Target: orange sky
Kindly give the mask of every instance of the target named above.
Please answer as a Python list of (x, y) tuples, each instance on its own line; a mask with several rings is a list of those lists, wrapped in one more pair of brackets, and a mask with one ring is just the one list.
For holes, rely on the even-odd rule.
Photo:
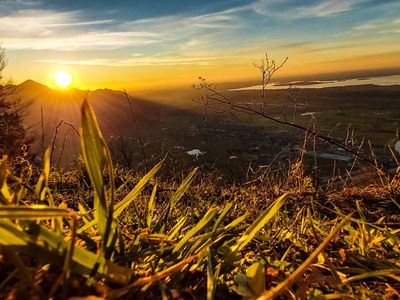
[[(287, 63), (275, 78), (369, 70), (378, 70), (400, 68), (400, 2), (385, 0), (350, 0), (346, 1), (318, 0), (303, 1), (295, 0), (275, 0), (195, 1), (190, 5), (172, 5), (174, 1), (163, 3), (156, 7), (151, 6), (151, 1), (139, 1), (141, 10), (126, 1), (114, 6), (106, 1), (99, 1), (99, 5), (95, 7), (77, 3), (59, 3), (44, 0), (35, 2), (0, 3), (0, 37), (8, 59), (6, 75), (12, 77), (17, 83), (30, 79), (55, 87), (53, 75), (57, 70), (64, 69), (72, 73), (74, 86), (83, 89), (109, 88), (144, 89), (197, 83), (199, 75), (211, 81), (241, 81), (259, 79), (259, 74), (252, 62), (259, 62), (266, 52), (278, 62), (289, 56)], [(131, 8), (130, 15), (124, 12)]]

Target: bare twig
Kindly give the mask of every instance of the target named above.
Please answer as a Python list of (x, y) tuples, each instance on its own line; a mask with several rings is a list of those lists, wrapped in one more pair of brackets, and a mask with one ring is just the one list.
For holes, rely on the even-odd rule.
[(209, 96), (209, 100), (214, 101), (219, 104), (226, 105), (232, 110), (239, 112), (246, 113), (251, 115), (258, 116), (282, 125), (301, 130), (314, 137), (320, 140), (327, 142), (332, 145), (334, 145), (359, 158), (369, 164), (377, 168), (382, 172), (389, 175), (389, 172), (372, 159), (369, 158), (363, 154), (359, 153), (358, 149), (353, 149), (349, 146), (338, 141), (328, 136), (322, 135), (321, 133), (309, 128), (293, 123), (289, 122), (285, 119), (284, 121), (270, 116), (264, 112), (253, 109), (250, 107), (241, 105), (232, 101), (220, 92), (216, 91), (215, 85), (208, 84), (204, 78), (200, 77), (200, 83), (197, 88), (199, 90), (203, 89), (207, 92)]
[(63, 120), (61, 120), (57, 125), (55, 128), (55, 131), (53, 137), (51, 149), (50, 159), (50, 163), (52, 164), (53, 154), (55, 148), (58, 132), (58, 131), (60, 127), (63, 123)]
[(44, 124), (43, 107), (42, 105), (41, 108), (41, 145), (42, 155), (44, 155), (45, 149), (45, 141)]
[(140, 132), (138, 126), (135, 114), (132, 103), (131, 98), (126, 91), (127, 90), (123, 90), (123, 92), (127, 100), (130, 107), (131, 114), (133, 122), (137, 135), (138, 140), (141, 150), (145, 165), (145, 170), (147, 167), (147, 157), (145, 151), (144, 146)]
[(270, 82), (274, 74), (275, 73), (280, 69), (281, 69), (288, 59), (288, 57), (285, 58), (283, 62), (279, 65), (276, 64), (275, 60), (270, 60), (267, 53), (266, 53), (264, 58), (262, 59), (260, 64), (258, 65), (254, 63), (252, 64), (261, 71), (262, 78), (261, 87), (262, 85), (261, 102), (261, 112), (265, 114), (265, 103), (266, 105), (265, 96), (266, 88), (267, 86)]

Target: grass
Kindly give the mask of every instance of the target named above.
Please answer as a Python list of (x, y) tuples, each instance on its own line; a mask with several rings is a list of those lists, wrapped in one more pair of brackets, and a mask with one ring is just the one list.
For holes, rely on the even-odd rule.
[(400, 297), (400, 179), (396, 178), (383, 184), (361, 188), (322, 189), (313, 185), (313, 181), (303, 175), (301, 163), (294, 164), (285, 178), (270, 177), (262, 184), (243, 186), (223, 184), (218, 179), (194, 169), (177, 183), (160, 175), (165, 163), (163, 160), (142, 176), (112, 164), (110, 153), (97, 124), (96, 117), (86, 101), (82, 107), (81, 139), (83, 163), (65, 173), (50, 167), (50, 150), (46, 151), (42, 170), (38, 170), (28, 162), (16, 169), (4, 156), (0, 165), (0, 251), (0, 297), (12, 299), (86, 297), (138, 299), (275, 299), (396, 299)]

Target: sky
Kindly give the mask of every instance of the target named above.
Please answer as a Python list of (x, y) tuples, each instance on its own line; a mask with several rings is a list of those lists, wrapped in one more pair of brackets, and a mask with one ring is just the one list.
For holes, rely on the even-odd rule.
[(136, 0), (128, 1), (90, 0), (72, 1), (50, 0), (0, 0), (0, 42), (5, 49), (8, 63), (4, 73), (18, 83), (29, 78), (50, 86), (54, 85), (52, 77), (55, 71), (65, 69), (72, 74), (75, 86), (81, 88), (117, 88), (136, 89), (198, 83), (199, 75), (211, 81), (240, 81), (257, 79), (260, 75), (252, 63), (259, 63), (266, 53), (279, 64), (288, 56), (288, 61), (276, 77), (298, 76), (396, 68), (400, 67), (400, 1), (396, 0), (226, 0), (219, 1), (203, 0)]

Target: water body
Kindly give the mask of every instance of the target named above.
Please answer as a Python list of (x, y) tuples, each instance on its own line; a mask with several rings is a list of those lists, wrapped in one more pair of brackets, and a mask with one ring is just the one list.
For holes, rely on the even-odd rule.
[[(317, 80), (311, 81), (303, 81), (283, 82), (279, 82), (271, 83), (268, 87), (268, 89), (285, 89), (292, 85), (298, 88), (308, 88), (312, 89), (332, 87), (340, 87), (351, 86), (368, 85), (372, 84), (374, 85), (383, 86), (400, 85), (400, 75), (392, 75), (390, 76), (370, 77), (351, 79), (340, 80), (322, 81)], [(257, 86), (252, 86), (234, 89), (229, 90), (231, 91), (257, 90), (262, 90), (262, 85), (255, 85)]]

